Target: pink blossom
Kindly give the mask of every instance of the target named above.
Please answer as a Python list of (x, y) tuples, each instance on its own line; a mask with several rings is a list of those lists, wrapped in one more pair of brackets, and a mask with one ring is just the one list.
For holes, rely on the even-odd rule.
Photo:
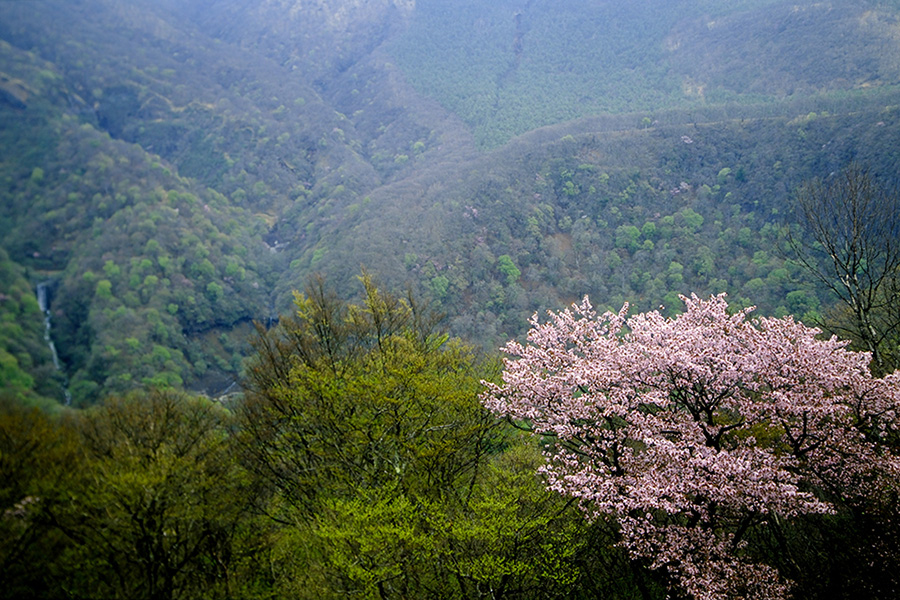
[(734, 598), (776, 599), (788, 597), (790, 585), (773, 567), (753, 561), (746, 553), (743, 535), (773, 519), (832, 512), (825, 493), (849, 499), (865, 497), (900, 482), (900, 461), (881, 442), (898, 427), (900, 373), (876, 380), (868, 374), (868, 354), (847, 351), (845, 341), (818, 338), (820, 331), (787, 318), (750, 318), (751, 308), (729, 314), (724, 294), (707, 299), (685, 298), (686, 312), (671, 319), (653, 311), (626, 318), (627, 305), (618, 313), (596, 314), (588, 299), (541, 322), (533, 316), (527, 343), (508, 342), (502, 385), (489, 384), (481, 399), (492, 412), (526, 422), (536, 433), (556, 436), (557, 442), (547, 453), (543, 470), (550, 488), (579, 500), (589, 516), (611, 515), (619, 521), (623, 545), (633, 557), (665, 569), (675, 587), (699, 600)]

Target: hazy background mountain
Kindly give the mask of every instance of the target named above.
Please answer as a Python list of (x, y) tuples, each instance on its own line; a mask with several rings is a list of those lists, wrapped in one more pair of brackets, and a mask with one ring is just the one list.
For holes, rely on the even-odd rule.
[[(587, 293), (598, 306), (678, 307), (677, 294), (727, 291), (736, 303), (757, 304), (764, 313), (813, 316), (831, 301), (778, 249), (792, 191), (810, 177), (827, 177), (854, 159), (886, 179), (895, 179), (900, 118), (900, 7), (897, 2), (785, 2), (774, 0), (513, 1), (437, 0), (0, 1), (0, 361), (1, 384), (18, 397), (63, 399), (66, 386), (77, 405), (141, 384), (183, 386), (216, 394), (228, 389), (240, 373), (251, 319), (273, 319), (291, 308), (292, 291), (320, 271), (349, 296), (359, 291), (354, 279), (363, 265), (390, 288), (411, 287), (445, 313), (451, 329), (490, 348), (521, 333), (534, 310), (557, 309)], [(43, 282), (50, 293), (51, 330), (63, 369), (55, 371), (34, 290)]]

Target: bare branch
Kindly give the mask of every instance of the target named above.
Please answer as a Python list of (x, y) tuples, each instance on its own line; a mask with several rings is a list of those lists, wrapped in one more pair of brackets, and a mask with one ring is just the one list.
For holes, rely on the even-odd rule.
[(897, 348), (900, 335), (900, 216), (900, 194), (884, 189), (868, 171), (857, 165), (852, 164), (826, 181), (810, 181), (798, 191), (796, 201), (798, 218), (805, 230), (804, 234), (789, 233), (788, 242), (799, 263), (831, 290), (847, 309), (842, 320), (830, 319), (824, 324), (831, 332), (847, 334), (855, 344), (872, 354), (872, 370), (876, 375), (894, 371), (900, 364)]

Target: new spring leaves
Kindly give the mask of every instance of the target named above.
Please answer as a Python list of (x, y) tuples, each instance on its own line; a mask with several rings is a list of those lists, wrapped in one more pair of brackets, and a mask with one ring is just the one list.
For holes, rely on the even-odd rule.
[(502, 385), (490, 385), (482, 398), (493, 412), (526, 422), (537, 433), (552, 436), (544, 471), (552, 488), (579, 500), (590, 516), (614, 516), (621, 530), (621, 543), (633, 557), (664, 573), (673, 589), (701, 600), (732, 597), (781, 598), (789, 594), (789, 582), (748, 547), (749, 535), (777, 521), (833, 511), (833, 502), (861, 503), (900, 481), (900, 462), (887, 443), (895, 432), (900, 394), (900, 375), (872, 379), (867, 368), (869, 355), (846, 350), (842, 341), (817, 339), (819, 331), (787, 318), (750, 318), (748, 309), (729, 315), (724, 295), (705, 300), (683, 297), (687, 311), (672, 319), (653, 312), (626, 318), (625, 313), (597, 315), (587, 300), (540, 323), (535, 316), (526, 346), (512, 341), (503, 349), (508, 355)]

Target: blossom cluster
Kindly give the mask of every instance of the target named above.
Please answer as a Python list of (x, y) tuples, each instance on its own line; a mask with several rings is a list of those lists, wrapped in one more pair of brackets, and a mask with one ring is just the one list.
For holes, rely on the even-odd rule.
[(724, 294), (707, 299), (683, 298), (687, 310), (670, 319), (655, 311), (627, 317), (627, 305), (618, 313), (596, 314), (588, 299), (541, 322), (533, 316), (527, 344), (509, 342), (502, 385), (488, 384), (482, 400), (492, 412), (525, 422), (537, 433), (555, 437), (543, 469), (551, 488), (579, 500), (590, 516), (614, 515), (621, 529), (621, 543), (634, 558), (664, 571), (673, 586), (699, 600), (739, 597), (767, 599), (786, 598), (791, 585), (772, 567), (758, 562), (746, 551), (745, 534), (773, 519), (831, 512), (833, 506), (823, 498), (862, 498), (900, 480), (900, 463), (883, 441), (895, 431), (900, 400), (900, 374), (876, 380), (869, 375), (867, 354), (849, 351), (837, 338), (821, 339), (819, 330), (787, 318), (751, 318), (751, 308), (730, 313)]

